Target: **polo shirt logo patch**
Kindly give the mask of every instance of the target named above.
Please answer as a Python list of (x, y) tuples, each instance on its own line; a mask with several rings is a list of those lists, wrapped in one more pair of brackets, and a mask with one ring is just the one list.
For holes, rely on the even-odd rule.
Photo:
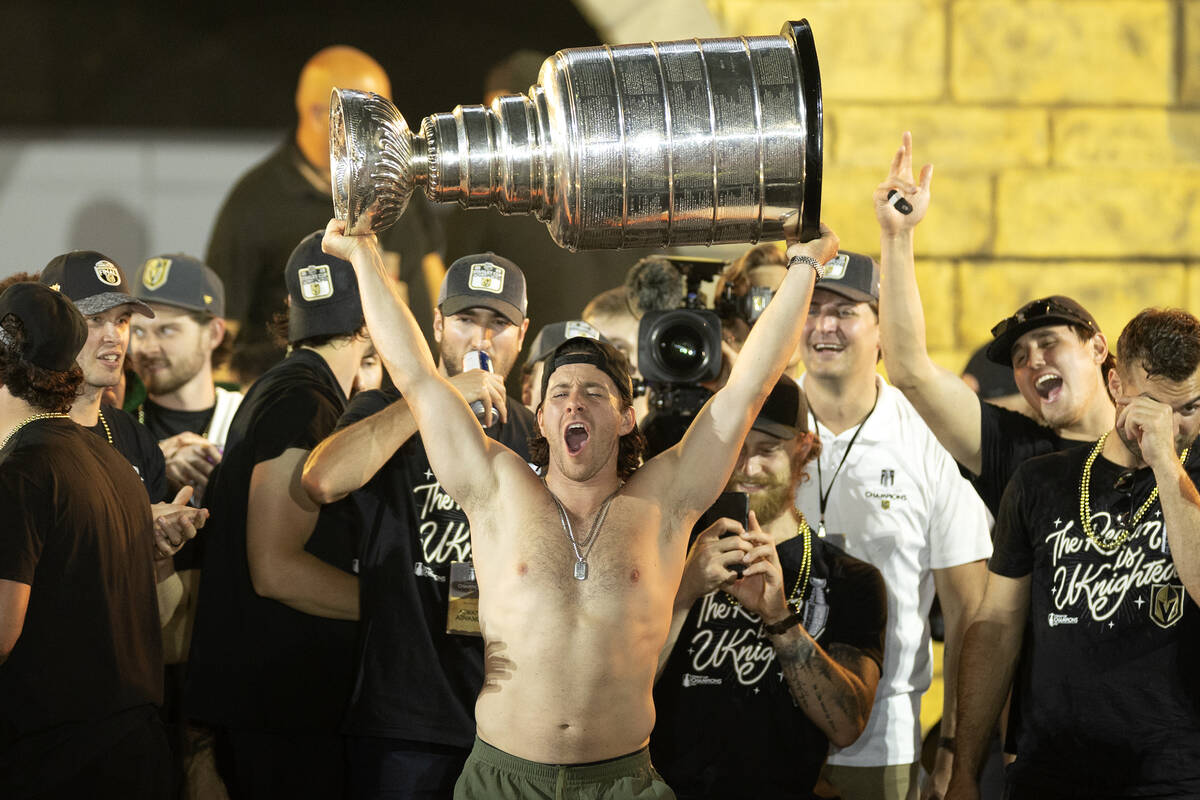
[(503, 290), (505, 274), (505, 269), (491, 262), (481, 262), (471, 265), (468, 281), (468, 287), (472, 290), (500, 294)]
[(1179, 584), (1154, 584), (1151, 594), (1151, 600), (1149, 612), (1152, 621), (1162, 628), (1168, 628), (1174, 626), (1182, 617), (1184, 609), (1183, 587)]
[(160, 288), (166, 283), (172, 261), (166, 258), (154, 258), (147, 260), (143, 268), (142, 281), (143, 285), (147, 290), (154, 291)]
[(844, 254), (838, 254), (824, 265), (822, 280), (838, 280), (844, 278), (849, 262), (849, 257)]
[(332, 297), (334, 293), (329, 265), (312, 265), (298, 270), (298, 276), (302, 298), (309, 302)]
[(100, 260), (95, 263), (94, 267), (94, 271), (98, 279), (105, 284), (112, 286), (118, 286), (122, 283), (119, 269), (111, 262), (107, 260)]

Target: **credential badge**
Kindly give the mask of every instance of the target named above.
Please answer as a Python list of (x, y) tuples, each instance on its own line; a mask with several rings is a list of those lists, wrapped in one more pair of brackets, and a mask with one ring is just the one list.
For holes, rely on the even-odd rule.
[(840, 253), (824, 265), (823, 275), (823, 279), (836, 280), (844, 278), (849, 261), (849, 256)]
[(504, 268), (491, 262), (481, 262), (471, 265), (468, 283), (469, 288), (473, 290), (499, 294), (503, 291), (505, 272)]
[(118, 286), (122, 283), (120, 271), (111, 261), (101, 259), (94, 264), (94, 271), (98, 279), (104, 283), (111, 286)]
[(1164, 629), (1174, 626), (1182, 617), (1184, 609), (1184, 597), (1182, 584), (1154, 584), (1151, 592), (1150, 613), (1151, 620)]
[(147, 290), (154, 291), (166, 283), (172, 261), (167, 258), (154, 258), (147, 260), (143, 268), (142, 282)]
[(329, 265), (311, 265), (298, 270), (298, 278), (303, 299), (310, 302), (333, 296), (334, 292)]

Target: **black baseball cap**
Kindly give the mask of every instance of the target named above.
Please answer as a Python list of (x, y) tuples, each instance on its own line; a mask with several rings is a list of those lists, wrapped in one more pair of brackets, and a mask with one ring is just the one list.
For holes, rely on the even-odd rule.
[(531, 365), (549, 356), (553, 350), (569, 339), (577, 337), (584, 337), (607, 343), (611, 343), (597, 328), (582, 320), (570, 320), (548, 324), (542, 327), (532, 343), (525, 363)]
[(323, 228), (305, 237), (291, 253), (285, 269), (285, 279), (290, 300), (288, 312), (288, 341), (293, 342), (318, 336), (345, 335), (356, 333), (364, 323), (364, 318), (356, 275), (351, 263), (322, 251)]
[[(81, 313), (69, 299), (59, 292), (39, 283), (24, 281), (12, 285), (0, 295), (0, 321), (11, 314), (21, 321), (24, 336), (20, 352), (21, 357), (38, 367), (57, 372), (66, 372), (76, 363), (76, 358), (87, 338), (87, 325)], [(7, 339), (7, 335), (0, 329), (0, 338)]]
[(61, 293), (73, 302), (81, 314), (88, 316), (99, 314), (121, 305), (132, 305), (134, 311), (151, 318), (155, 316), (151, 308), (131, 294), (124, 271), (114, 261), (95, 251), (77, 250), (54, 257), (41, 273), (40, 282)]
[(878, 263), (868, 256), (842, 250), (823, 266), (824, 277), (817, 281), (814, 288), (827, 290), (856, 302), (879, 303), (880, 268)]
[(139, 268), (133, 282), (133, 295), (144, 301), (164, 304), (192, 311), (207, 312), (223, 318), (225, 310), (225, 295), (223, 283), (215, 271), (195, 257), (180, 253), (154, 256), (146, 260)]
[(542, 374), (541, 393), (544, 403), (551, 377), (559, 367), (577, 363), (591, 364), (607, 374), (613, 381), (625, 405), (632, 405), (633, 397), (632, 382), (626, 357), (614, 346), (603, 341), (585, 336), (576, 336), (564, 341), (546, 356), (546, 364)]
[(489, 252), (465, 256), (454, 261), (448, 269), (439, 291), (438, 307), (443, 315), (451, 315), (470, 308), (479, 307), (489, 308), (504, 316), (515, 325), (520, 325), (525, 318), (527, 310), (526, 281), (521, 269), (512, 261), (496, 254)]
[(768, 396), (752, 425), (752, 429), (763, 432), (781, 439), (790, 439), (808, 430), (808, 408), (806, 400), (798, 384), (786, 375), (782, 375)]
[(1012, 348), (1018, 338), (1028, 332), (1039, 328), (1057, 325), (1080, 325), (1094, 333), (1100, 332), (1100, 328), (1094, 317), (1080, 304), (1068, 296), (1054, 295), (1031, 301), (1020, 307), (1013, 315), (1002, 320), (992, 328), (993, 341), (987, 345), (986, 352), (988, 359), (998, 364), (1012, 367)]

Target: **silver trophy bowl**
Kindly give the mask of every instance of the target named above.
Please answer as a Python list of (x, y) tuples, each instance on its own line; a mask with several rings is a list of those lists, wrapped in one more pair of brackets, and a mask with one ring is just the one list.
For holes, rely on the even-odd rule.
[(369, 93), (335, 89), (331, 103), (331, 164), (335, 213), (353, 234), (381, 231), (397, 221), (418, 183), (432, 202), (456, 202), (466, 208), (493, 206), (506, 214), (531, 213), (546, 223), (555, 242), (569, 249), (606, 249), (779, 240), (798, 217), (801, 239), (818, 237), (822, 172), (822, 108), (820, 78), (814, 41), (807, 20), (786, 23), (779, 36), (724, 38), (566, 49), (547, 59), (528, 94), (499, 96), (489, 107), (470, 105), (426, 117), (415, 135), (389, 100)]

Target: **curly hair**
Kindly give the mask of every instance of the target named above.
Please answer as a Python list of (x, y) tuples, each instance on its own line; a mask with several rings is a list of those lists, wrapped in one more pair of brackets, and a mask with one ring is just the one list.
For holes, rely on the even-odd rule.
[(84, 377), (80, 368), (76, 363), (67, 371), (55, 371), (36, 366), (21, 356), (21, 349), (25, 339), (25, 331), (20, 319), (10, 314), (0, 321), (0, 325), (5, 335), (0, 338), (0, 382), (11, 394), (35, 407), (48, 412), (68, 412), (76, 399)]
[(1141, 366), (1149, 377), (1160, 376), (1171, 381), (1184, 381), (1191, 377), (1200, 365), (1200, 319), (1181, 309), (1147, 308), (1134, 317), (1121, 332), (1117, 345), (1118, 361), (1123, 371), (1136, 364)]

